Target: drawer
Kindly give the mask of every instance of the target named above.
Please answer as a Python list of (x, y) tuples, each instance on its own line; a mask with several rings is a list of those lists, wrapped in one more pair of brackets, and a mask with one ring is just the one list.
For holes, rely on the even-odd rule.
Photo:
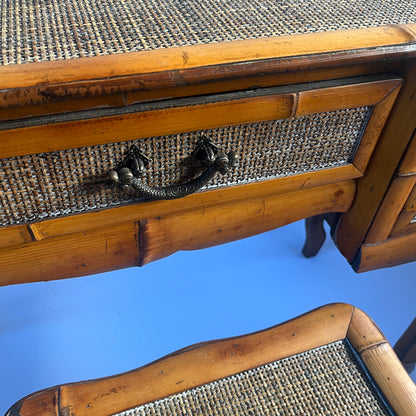
[[(193, 249), (255, 234), (320, 212), (346, 210), (353, 197), (353, 180), (362, 176), (403, 80), (396, 76), (385, 75), (350, 78), (237, 92), (136, 104), (114, 109), (101, 109), (8, 121), (0, 125), (1, 156), (0, 175), (2, 185), (0, 242), (5, 258), (11, 255), (10, 247), (22, 246), (27, 257), (42, 242), (49, 258), (59, 244), (64, 247), (65, 236), (72, 235), (74, 247), (81, 245), (80, 234), (90, 232), (102, 250), (96, 261), (99, 271), (107, 270), (108, 265), (100, 256), (116, 261), (116, 268), (146, 263), (181, 249)], [(152, 187), (182, 186), (184, 165), (202, 138), (207, 138), (214, 147), (225, 153), (232, 151), (239, 155), (239, 163), (224, 174), (219, 173), (197, 193), (178, 200), (149, 202), (149, 198), (131, 188), (125, 189), (110, 187), (106, 179), (108, 172), (118, 167), (134, 144), (150, 161), (138, 181)], [(250, 206), (256, 213), (267, 195), (274, 212), (272, 220), (254, 221), (254, 227), (241, 228), (244, 216), (233, 227), (232, 217), (226, 221), (230, 231), (223, 233), (221, 238), (212, 238), (212, 228), (221, 229), (225, 219), (224, 212), (243, 211), (250, 219)], [(179, 233), (174, 224), (182, 224), (184, 230), (201, 223), (200, 209), (212, 207), (223, 209), (228, 208), (223, 212), (212, 211), (210, 228), (202, 227), (197, 239), (185, 232)], [(167, 248), (159, 246), (161, 237), (166, 243), (166, 235), (176, 236)], [(295, 209), (313, 193), (315, 202)], [(82, 274), (84, 261), (72, 275)], [(285, 205), (280, 202), (285, 194), (290, 194)], [(86, 274), (91, 272), (90, 262), (86, 262)], [(218, 216), (224, 221), (212, 222)], [(291, 214), (281, 215), (285, 209)]]
[(409, 145), (393, 178), (364, 241), (353, 264), (358, 271), (365, 271), (385, 267), (393, 266), (415, 260), (416, 256), (414, 249), (416, 241), (416, 133), (414, 133)]
[(334, 182), (362, 175), (401, 82), (397, 77), (368, 78), (341, 80), (220, 95), (129, 107), (123, 110), (106, 110), (4, 123), (0, 127), (0, 139), (2, 143), (0, 172), (3, 196), (0, 218), (2, 227), (18, 224), (34, 223), (43, 220), (145, 201), (139, 194), (111, 189), (103, 179), (104, 175), (121, 162), (132, 145), (137, 145), (141, 152), (151, 160), (141, 180), (148, 185), (161, 187), (181, 182), (181, 164), (194, 150), (201, 136), (205, 136), (216, 146), (225, 152), (232, 150), (238, 154), (240, 159), (237, 167), (222, 175), (218, 174), (204, 189), (214, 189), (309, 173), (302, 181), (310, 181), (323, 177)]

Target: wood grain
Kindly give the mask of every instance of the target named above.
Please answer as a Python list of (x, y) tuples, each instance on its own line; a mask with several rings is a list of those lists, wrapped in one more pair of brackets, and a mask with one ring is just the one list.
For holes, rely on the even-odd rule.
[(386, 124), (367, 169), (366, 175), (358, 181), (357, 194), (353, 204), (349, 212), (341, 216), (335, 234), (335, 238), (338, 247), (344, 256), (351, 262), (357, 254), (386, 191), (395, 171), (416, 127), (416, 99), (416, 63), (411, 63), (404, 72), (405, 80), (390, 116)]
[(416, 187), (415, 187), (410, 194), (403, 208), (403, 212), (414, 213), (416, 213)]
[(384, 127), (401, 88), (402, 82), (398, 82), (396, 85), (392, 84), (391, 90), (386, 90), (386, 95), (381, 101), (374, 106), (371, 116), (368, 122), (362, 138), (353, 160), (354, 166), (360, 171), (364, 173), (368, 165), (370, 159), (373, 153), (379, 138)]
[[(346, 211), (352, 202), (356, 183), (352, 180), (345, 182), (287, 193), (278, 193), (261, 194), (252, 186), (254, 196), (248, 199), (248, 193), (227, 203), (227, 192), (221, 202), (221, 193), (213, 193), (214, 198), (210, 204), (200, 204), (199, 196), (195, 195), (191, 204), (185, 212), (179, 203), (178, 213), (172, 215), (168, 201), (164, 204), (165, 216), (154, 219), (155, 210), (150, 218), (143, 217), (130, 206), (130, 217), (123, 216), (114, 210), (106, 217), (108, 222), (100, 223), (100, 216), (96, 217), (89, 227), (82, 226), (95, 215), (88, 213), (70, 234), (61, 234), (70, 230), (59, 228), (59, 221), (51, 225), (58, 225), (58, 235), (42, 238), (43, 229), (31, 224), (33, 237), (39, 241), (7, 247), (0, 249), (0, 267), (2, 271), (0, 278), (0, 286), (4, 285), (81, 276), (143, 264), (182, 249), (200, 248), (231, 241), (260, 233), (303, 218), (325, 212)], [(167, 228), (172, 233), (180, 233), (175, 237), (165, 235)], [(149, 215), (152, 205), (145, 207)], [(224, 232), (218, 231), (220, 227), (224, 227)], [(114, 221), (119, 216), (121, 222)]]
[(381, 81), (376, 83), (372, 82), (326, 88), (321, 90), (313, 90), (300, 92), (298, 96), (298, 104), (296, 110), (296, 116), (299, 116), (316, 113), (325, 112), (329, 110), (334, 111), (343, 109), (359, 107), (365, 105), (373, 105), (377, 104), (381, 101), (401, 84), (402, 80), (401, 77), (389, 80)]
[[(5, 97), (3, 104), (0, 101), (0, 120), (4, 121), (46, 115), (85, 110), (87, 109), (123, 107), (126, 103), (126, 98), (122, 95), (108, 95), (104, 96), (69, 99), (64, 97), (58, 97), (52, 99), (40, 93), (38, 99), (27, 98), (27, 103), (21, 99), (14, 102)], [(32, 103), (36, 100), (36, 104)]]
[[(93, 118), (83, 120), (69, 121), (0, 130), (0, 158), (45, 152), (150, 137), (159, 136), (244, 123), (281, 119), (324, 111), (332, 111), (336, 108), (349, 108), (376, 104), (400, 85), (402, 79), (387, 77), (385, 79), (358, 81), (350, 80), (351, 84), (319, 88), (319, 84), (310, 86), (305, 85), (305, 90), (298, 92), (274, 94), (255, 97), (229, 100), (205, 104), (187, 105), (169, 108)], [(336, 105), (337, 100), (342, 101), (342, 107)], [(332, 97), (329, 101), (328, 96)]]
[(241, 201), (209, 207), (202, 207), (198, 210), (171, 215), (155, 217), (140, 221), (140, 231), (139, 238), (141, 250), (140, 265), (163, 258), (179, 250), (193, 250), (212, 246), (258, 234), (290, 223), (304, 218), (328, 212), (343, 212), (347, 211), (354, 197), (355, 181), (348, 181), (329, 185), (277, 195), (263, 196), (251, 199), (247, 198)]
[(128, 222), (136, 222), (140, 219), (171, 214), (198, 209), (203, 206), (208, 208), (215, 205), (241, 201), (247, 199), (271, 195), (276, 195), (333, 183), (357, 178), (363, 176), (353, 165), (346, 165), (332, 168), (248, 184), (216, 189), (198, 193), (177, 200), (148, 202), (87, 213), (46, 220), (28, 225), (5, 227), (0, 229), (0, 247), (21, 244), (34, 240), (40, 240), (61, 235), (83, 232), (90, 230), (104, 228)]
[[(186, 348), (148, 365), (126, 373), (101, 379), (60, 386), (40, 393), (51, 401), (58, 390), (59, 404), (55, 414), (78, 416), (102, 416), (112, 414), (183, 391), (284, 358), (340, 340), (347, 339), (359, 355), (376, 383), (398, 416), (414, 416), (416, 408), (416, 387), (403, 368), (384, 336), (367, 315), (358, 309), (346, 304), (333, 304), (318, 309), (282, 324), (263, 331), (243, 336), (199, 344)], [(20, 416), (37, 416), (43, 414), (37, 405), (39, 393), (22, 400), (16, 406)]]
[(398, 216), (389, 236), (391, 238), (393, 238), (397, 236), (402, 233), (404, 233), (416, 231), (415, 224), (410, 223), (416, 215), (416, 212), (401, 212)]
[[(108, 415), (209, 382), (314, 348), (345, 338), (353, 309), (350, 305), (336, 304), (324, 307), (267, 330), (244, 336), (196, 345), (185, 349), (139, 369), (113, 377), (60, 387), (60, 413), (75, 416), (99, 416)], [(37, 416), (38, 413), (26, 413), (20, 412), (20, 416)], [(37, 399), (29, 397), (26, 401), (34, 401)]]
[(365, 350), (361, 353), (361, 357), (364, 363), (391, 406), (398, 416), (414, 416), (416, 413), (416, 386), (410, 378), (397, 357), (389, 343), (385, 342)]
[(347, 333), (347, 337), (357, 353), (361, 354), (365, 350), (381, 343), (387, 342), (384, 335), (368, 315), (358, 308), (354, 308), (350, 324)]
[(138, 265), (139, 250), (137, 240), (137, 224), (129, 223), (103, 229), (86, 231), (65, 236), (0, 249), (0, 286), (23, 283), (60, 279), (88, 275)]
[(263, 88), (282, 85), (298, 84), (333, 79), (339, 79), (379, 73), (394, 73), (401, 64), (397, 61), (387, 62), (380, 57), (374, 57), (375, 61), (363, 64), (353, 61), (331, 67), (332, 60), (324, 64), (321, 58), (317, 69), (313, 69), (314, 62), (312, 58), (290, 65), (285, 61), (274, 64), (269, 60), (258, 63), (240, 63), (234, 68), (215, 67), (215, 69), (202, 71), (190, 70), (180, 72), (185, 84), (172, 87), (167, 86), (159, 88), (149, 86), (140, 91), (126, 93), (126, 103), (130, 104), (157, 99), (178, 97), (193, 96), (204, 94), (213, 94), (221, 92), (244, 90), (256, 88)]
[(383, 200), (377, 213), (370, 229), (364, 241), (364, 244), (370, 244), (380, 242), (386, 240), (391, 233), (399, 215), (410, 193), (413, 189), (416, 183), (416, 175), (405, 177), (396, 177), (391, 184), (386, 195)]
[(219, 65), (235, 62), (242, 62), (264, 60), (276, 57), (286, 57), (326, 53), (350, 50), (374, 48), (384, 46), (406, 44), (416, 40), (411, 24), (401, 28), (396, 24), (383, 27), (293, 35), (208, 44), (131, 53), (78, 59), (4, 66), (0, 68), (0, 89), (8, 89), (46, 84), (63, 84), (83, 80), (104, 79), (144, 73), (154, 73), (172, 70)]
[(5, 416), (31, 415), (36, 416), (57, 416), (61, 414), (59, 408), (59, 388), (56, 387), (35, 393), (21, 400), (11, 407)]
[[(397, 265), (402, 264), (416, 260), (416, 253), (414, 249), (416, 245), (416, 232), (410, 232), (408, 233), (404, 233), (375, 244), (364, 244), (361, 246), (358, 254), (352, 265), (355, 271), (360, 272), (364, 272)], [(415, 231), (414, 226), (412, 231)]]
[[(244, 62), (211, 67), (207, 67), (168, 72), (163, 77), (159, 74), (145, 74), (117, 78), (117, 88), (112, 84), (116, 81), (109, 79), (73, 83), (65, 89), (65, 95), (62, 95), (62, 85), (29, 87), (31, 93), (23, 94), (24, 88), (4, 91), (0, 91), (0, 119), (8, 119), (83, 110), (100, 107), (112, 107), (140, 102), (234, 91), (331, 79), (337, 79), (379, 73), (395, 73), (400, 66), (399, 55), (404, 60), (406, 56), (400, 50), (395, 53), (384, 48), (382, 51), (368, 50), (330, 54), (286, 59), (278, 58), (252, 62)], [(135, 82), (135, 78), (139, 78), (139, 82)], [(105, 89), (103, 84), (109, 84)], [(96, 83), (100, 85), (98, 89)], [(121, 79), (124, 83), (120, 84)]]
[(398, 176), (416, 175), (416, 129), (414, 134), (402, 161), (399, 168), (398, 172)]
[(409, 326), (396, 343), (394, 347), (394, 350), (406, 370), (410, 374), (414, 370), (416, 363), (416, 317)]
[(33, 240), (32, 235), (28, 226), (24, 225), (15, 225), (17, 226), (12, 226), (0, 228), (0, 248), (3, 247), (18, 245), (31, 242)]
[(347, 332), (347, 338), (360, 356), (376, 383), (398, 416), (412, 416), (416, 414), (416, 386), (406, 372), (392, 348), (371, 318), (358, 308), (354, 308), (350, 325)]

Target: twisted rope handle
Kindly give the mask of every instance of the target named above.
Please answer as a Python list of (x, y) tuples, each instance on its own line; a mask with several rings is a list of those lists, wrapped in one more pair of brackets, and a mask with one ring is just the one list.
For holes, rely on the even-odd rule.
[[(150, 186), (140, 181), (138, 177), (145, 169), (150, 161), (142, 154), (141, 154), (136, 146), (129, 150), (128, 155), (118, 169), (108, 172), (108, 178), (111, 184), (119, 186), (124, 189), (131, 187), (136, 191), (139, 196), (149, 200), (168, 200), (180, 198), (191, 194), (199, 190), (211, 180), (215, 176), (217, 172), (224, 174), (231, 168), (237, 165), (238, 161), (238, 157), (236, 153), (231, 151), (228, 154), (218, 151), (214, 145), (208, 149), (209, 156), (203, 160), (204, 164), (208, 165), (205, 171), (195, 178), (187, 182), (180, 184), (175, 184), (163, 187)], [(201, 149), (199, 145), (198, 149), (199, 153)], [(211, 151), (214, 147), (215, 152)], [(202, 145), (206, 145), (205, 141)]]

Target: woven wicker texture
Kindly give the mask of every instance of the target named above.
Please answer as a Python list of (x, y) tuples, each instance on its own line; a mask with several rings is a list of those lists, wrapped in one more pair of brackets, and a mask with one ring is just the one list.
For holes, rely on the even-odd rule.
[(192, 415), (237, 416), (269, 415), (336, 416), (374, 416), (391, 415), (348, 346), (343, 340), (244, 372), (177, 394), (117, 414), (117, 416), (181, 416)]
[(416, 23), (416, 8), (413, 0), (322, 0), (318, 1), (298, 0), (275, 1), (270, 0), (62, 0), (0, 0), (1, 55), (0, 64), (11, 64), (76, 58), (86, 56), (94, 56), (188, 45), (201, 44), (242, 39), (379, 26), (392, 23)]
[(165, 186), (179, 181), (181, 173), (180, 162), (191, 153), (202, 132), (223, 151), (236, 150), (241, 158), (239, 166), (226, 175), (217, 175), (208, 187), (227, 186), (263, 180), (346, 164), (351, 160), (372, 108), (362, 107), (354, 109), (342, 110), (283, 120), (245, 124), (207, 130), (101, 145), (5, 159), (0, 159), (0, 225), (22, 224), (42, 219), (128, 204), (139, 201), (137, 197), (110, 188), (97, 178), (123, 160), (123, 156), (133, 143), (137, 143), (141, 149), (152, 161), (143, 179), (145, 183), (155, 186)]

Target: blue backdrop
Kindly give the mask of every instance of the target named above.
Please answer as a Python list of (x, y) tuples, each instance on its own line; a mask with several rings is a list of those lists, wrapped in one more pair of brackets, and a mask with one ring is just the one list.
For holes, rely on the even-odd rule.
[(0, 289), (0, 414), (4, 414), (13, 403), (31, 392), (58, 384), (112, 375), (133, 369), (193, 343), (252, 332), (277, 324), (319, 306), (333, 302), (347, 302), (361, 308), (375, 320), (393, 345), (416, 315), (416, 263), (357, 275), (328, 239), (317, 258), (305, 259), (300, 255), (304, 237), (303, 221), (262, 235), (205, 250), (177, 254), (139, 269), (135, 268), (82, 278), (5, 287)]

